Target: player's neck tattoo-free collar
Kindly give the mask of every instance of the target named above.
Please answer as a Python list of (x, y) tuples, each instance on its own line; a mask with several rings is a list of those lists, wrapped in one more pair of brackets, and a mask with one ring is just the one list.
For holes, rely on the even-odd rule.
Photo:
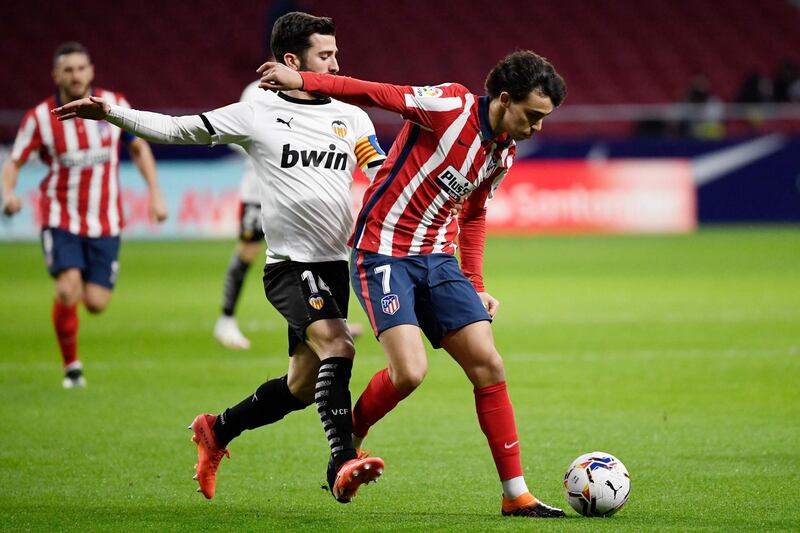
[(286, 101), (297, 104), (306, 105), (322, 105), (327, 104), (331, 102), (331, 97), (326, 97), (315, 99), (307, 100), (309, 99), (299, 99), (288, 95), (282, 92), (277, 92), (278, 97)]

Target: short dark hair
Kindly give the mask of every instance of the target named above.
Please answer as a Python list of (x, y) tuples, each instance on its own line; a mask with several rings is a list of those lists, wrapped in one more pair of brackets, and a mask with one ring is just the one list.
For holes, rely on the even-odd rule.
[(538, 90), (550, 98), (554, 106), (558, 107), (566, 97), (566, 83), (545, 58), (529, 50), (521, 50), (510, 54), (503, 59), (491, 70), (486, 79), (485, 86), (488, 95), (493, 99), (499, 97), (500, 93), (504, 91), (509, 93), (513, 101), (519, 101), (527, 98), (531, 91)]
[(311, 47), (310, 38), (312, 34), (335, 35), (335, 25), (332, 19), (328, 17), (318, 17), (302, 12), (290, 12), (278, 18), (273, 26), (270, 44), (273, 55), (278, 62), (284, 63), (284, 55), (289, 52), (302, 58), (306, 50)]
[(54, 53), (53, 58), (53, 62), (55, 66), (61, 56), (67, 55), (75, 53), (80, 53), (85, 55), (89, 58), (89, 53), (87, 48), (80, 43), (72, 41), (63, 43), (57, 47)]

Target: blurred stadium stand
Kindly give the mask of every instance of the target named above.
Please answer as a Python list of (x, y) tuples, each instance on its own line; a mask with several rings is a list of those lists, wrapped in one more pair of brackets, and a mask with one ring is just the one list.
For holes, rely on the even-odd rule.
[[(174, 112), (207, 109), (235, 101), (265, 55), (266, 28), (276, 11), (297, 8), (336, 18), (343, 73), (374, 80), (419, 84), (460, 81), (475, 91), (481, 91), (485, 74), (501, 56), (517, 48), (530, 48), (548, 57), (569, 82), (568, 110), (547, 124), (554, 133), (628, 133), (636, 120), (670, 118), (680, 111), (651, 105), (681, 101), (689, 81), (700, 73), (707, 79), (711, 92), (725, 102), (733, 102), (743, 78), (755, 71), (771, 76), (786, 59), (800, 65), (800, 8), (786, 0), (669, 0), (558, 0), (486, 2), (424, 3), (410, 0), (386, 1), (348, 0), (266, 1), (261, 0), (169, 2), (149, 0), (119, 0), (110, 4), (76, 0), (55, 9), (50, 1), (32, 0), (4, 4), (1, 50), (5, 74), (0, 80), (0, 140), (10, 142), (22, 112), (53, 89), (49, 76), (51, 52), (63, 40), (79, 40), (89, 48), (97, 68), (97, 85), (122, 90), (137, 107)], [(800, 121), (800, 111), (781, 109), (764, 114), (778, 130), (795, 129)], [(723, 108), (725, 116), (750, 118), (749, 108)], [(593, 107), (635, 103), (635, 107)]]
[[(0, 55), (5, 75), (0, 76), (0, 161), (4, 158), (24, 112), (54, 90), (50, 75), (52, 53), (59, 43), (75, 39), (89, 47), (96, 70), (96, 85), (124, 92), (135, 107), (174, 114), (193, 113), (237, 101), (244, 87), (255, 78), (255, 69), (267, 56), (268, 29), (279, 14), (296, 9), (335, 18), (342, 74), (393, 83), (424, 84), (459, 81), (480, 94), (485, 76), (499, 58), (516, 49), (532, 49), (550, 59), (569, 84), (567, 103), (545, 122), (543, 136), (519, 146), (519, 159), (606, 161), (633, 159), (670, 159), (690, 162), (697, 195), (697, 218), (701, 222), (758, 221), (800, 221), (800, 2), (793, 0), (549, 0), (462, 1), (446, 3), (369, 0), (193, 0), (189, 2), (149, 0), (119, 0), (106, 4), (83, 0), (58, 5), (44, 0), (5, 3), (0, 18)], [(155, 146), (159, 161), (169, 158), (215, 158), (229, 153), (223, 149)], [(401, 122), (397, 115), (369, 109), (384, 147), (388, 149)], [(228, 176), (234, 185), (238, 175)]]

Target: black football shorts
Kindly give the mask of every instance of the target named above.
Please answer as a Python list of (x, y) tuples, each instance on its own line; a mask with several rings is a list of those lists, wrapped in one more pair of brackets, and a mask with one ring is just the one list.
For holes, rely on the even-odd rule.
[(350, 291), (348, 265), (347, 261), (335, 261), (311, 263), (304, 263), (292, 261), (283, 261), (265, 265), (263, 278), (265, 294), (270, 303), (278, 310), (288, 323), (288, 347), (290, 357), (298, 344), (304, 341), (306, 328), (313, 322), (324, 319), (347, 318)]

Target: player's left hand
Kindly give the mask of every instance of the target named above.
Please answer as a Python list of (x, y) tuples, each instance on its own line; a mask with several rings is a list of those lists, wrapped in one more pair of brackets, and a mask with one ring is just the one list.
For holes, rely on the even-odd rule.
[(455, 200), (454, 206), (451, 206), (450, 212), (451, 216), (457, 216), (461, 211), (468, 195), (464, 195)]
[(272, 90), (294, 90), (303, 88), (303, 80), (300, 74), (296, 71), (280, 63), (274, 62), (266, 62), (257, 69), (257, 73), (261, 76), (259, 87), (263, 89)]
[(62, 121), (74, 118), (81, 118), (95, 120), (104, 120), (110, 111), (110, 106), (103, 99), (93, 96), (73, 101), (52, 110), (51, 113), (55, 115), (59, 121)]
[(497, 313), (500, 304), (498, 300), (493, 297), (487, 292), (479, 292), (478, 295), (487, 311), (493, 319)]
[(168, 218), (168, 214), (166, 206), (160, 191), (155, 191), (151, 193), (149, 214), (151, 223), (159, 223), (164, 221)]

